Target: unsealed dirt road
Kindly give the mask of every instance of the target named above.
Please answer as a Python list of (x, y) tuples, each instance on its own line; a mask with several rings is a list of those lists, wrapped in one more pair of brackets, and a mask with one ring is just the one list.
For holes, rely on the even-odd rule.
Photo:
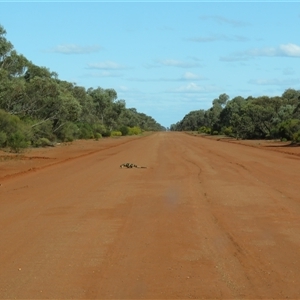
[[(172, 132), (162, 132), (139, 138), (125, 138), (86, 142), (79, 141), (70, 146), (34, 150), (17, 161), (6, 159), (0, 163), (0, 298), (53, 299), (113, 299), (213, 299), (241, 299), (300, 298), (300, 156), (271, 150), (284, 150), (289, 148), (259, 148)], [(119, 165), (124, 162), (131, 162), (149, 167), (146, 169), (120, 169)]]

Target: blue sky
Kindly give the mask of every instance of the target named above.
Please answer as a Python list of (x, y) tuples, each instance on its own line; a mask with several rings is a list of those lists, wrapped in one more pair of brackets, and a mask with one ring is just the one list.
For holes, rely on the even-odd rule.
[(17, 51), (38, 66), (44, 66), (58, 73), (60, 79), (69, 81), (88, 88), (112, 88), (117, 91), (118, 99), (124, 99), (128, 108), (132, 107), (155, 118), (160, 124), (167, 127), (183, 118), (185, 114), (193, 110), (210, 108), (213, 100), (223, 93), (228, 94), (231, 99), (237, 96), (270, 96), (281, 95), (288, 88), (300, 89), (300, 2), (173, 2), (169, 1), (161, 2), (43, 2), (20, 2), (0, 2), (0, 23), (7, 32), (6, 37), (14, 46)]

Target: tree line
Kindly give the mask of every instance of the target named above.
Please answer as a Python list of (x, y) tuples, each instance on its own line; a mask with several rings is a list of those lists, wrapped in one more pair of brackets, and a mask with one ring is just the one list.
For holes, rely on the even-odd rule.
[(57, 72), (51, 72), (48, 68), (37, 66), (16, 51), (13, 45), (5, 38), (6, 31), (0, 24), (0, 147), (9, 147), (15, 151), (30, 146), (40, 146), (51, 145), (58, 141), (71, 141), (75, 139), (82, 139), (99, 138), (103, 136), (139, 134), (143, 131), (158, 131), (166, 129), (150, 116), (139, 112), (134, 108), (126, 108), (125, 100), (118, 100), (117, 93), (114, 89), (104, 89), (100, 87), (87, 89), (70, 82), (59, 80)]
[(250, 96), (246, 98), (239, 96), (230, 99), (228, 95), (224, 93), (212, 101), (212, 106), (207, 110), (202, 109), (189, 112), (182, 120), (170, 126), (170, 130), (177, 131), (196, 131), (203, 133), (216, 135), (220, 134), (229, 136), (240, 139), (275, 139), (288, 140), (296, 143), (300, 141), (300, 90), (289, 88), (280, 96), (271, 97), (267, 96), (254, 97)]

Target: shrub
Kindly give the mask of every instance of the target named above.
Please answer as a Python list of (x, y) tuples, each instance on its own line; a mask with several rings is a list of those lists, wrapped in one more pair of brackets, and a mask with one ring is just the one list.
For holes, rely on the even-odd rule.
[(129, 134), (129, 128), (126, 126), (122, 126), (119, 130), (122, 134), (122, 136), (125, 136)]
[(39, 138), (34, 144), (35, 147), (42, 147), (53, 146), (53, 143), (46, 138)]
[(218, 135), (220, 133), (217, 131), (213, 131), (212, 135), (213, 134), (214, 135)]
[(9, 137), (10, 134), (15, 132), (18, 128), (18, 124), (20, 123), (20, 119), (16, 116), (11, 115), (6, 112), (2, 110), (0, 110), (0, 125), (1, 131), (6, 133)]
[(137, 135), (142, 133), (142, 131), (140, 127), (136, 126), (132, 127), (129, 127), (128, 135)]
[(0, 147), (4, 147), (7, 140), (7, 136), (5, 132), (1, 131), (0, 132)]
[(300, 131), (297, 132), (293, 134), (292, 142), (295, 143), (299, 143), (300, 141)]
[(122, 132), (120, 131), (112, 131), (111, 134), (112, 138), (114, 136), (122, 136)]
[(287, 139), (288, 140), (294, 141), (295, 137), (297, 137), (297, 134), (300, 130), (300, 120), (298, 119), (290, 119), (280, 123), (278, 126), (278, 132), (280, 136)]
[(92, 126), (92, 128), (95, 135), (95, 133), (99, 133), (103, 136), (104, 133), (108, 131), (106, 127), (103, 124), (99, 123), (94, 123)]
[(80, 130), (79, 129), (76, 124), (75, 124), (71, 122), (67, 122), (63, 125), (65, 126), (62, 126), (57, 134), (58, 138), (62, 141), (67, 142), (71, 142), (75, 139), (78, 138)]
[(85, 127), (81, 128), (80, 129), (79, 134), (79, 138), (82, 139), (89, 139), (94, 138), (94, 134), (93, 134), (92, 130), (90, 130), (87, 128), (83, 128)]
[(93, 129), (91, 125), (87, 123), (76, 123), (77, 126), (79, 130), (78, 133), (78, 138), (81, 139), (89, 139), (94, 138), (94, 136)]
[(11, 115), (4, 111), (0, 109), (0, 119), (1, 137), (0, 146), (6, 146), (10, 147), (11, 151), (18, 152), (22, 149), (27, 147), (30, 145), (30, 141), (32, 137), (32, 131), (31, 127), (27, 124), (21, 121), (17, 116)]
[(211, 133), (211, 128), (204, 126), (203, 126), (198, 129), (198, 133), (212, 134)]
[(109, 130), (105, 130), (102, 134), (103, 137), (110, 137), (111, 136), (111, 132)]
[(26, 136), (20, 131), (16, 131), (16, 132), (10, 135), (7, 140), (7, 145), (10, 147), (11, 151), (18, 153), (23, 149), (28, 147), (30, 143), (26, 140)]
[(95, 135), (95, 140), (98, 141), (101, 137), (102, 139), (102, 135), (100, 133), (96, 132)]
[(34, 123), (38, 123), (38, 121), (32, 122), (30, 123), (33, 123), (32, 132), (33, 136), (32, 137), (32, 144), (35, 145), (39, 143), (38, 140), (42, 138), (46, 138), (48, 140), (53, 142), (56, 140), (56, 136), (54, 135), (52, 131), (53, 123), (51, 120), (49, 120), (36, 125), (34, 125)]
[(233, 132), (232, 127), (230, 126), (228, 127), (223, 128), (223, 133), (227, 136), (232, 136)]

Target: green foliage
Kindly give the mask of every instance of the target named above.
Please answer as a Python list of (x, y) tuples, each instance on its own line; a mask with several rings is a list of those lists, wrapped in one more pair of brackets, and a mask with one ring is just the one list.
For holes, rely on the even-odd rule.
[(132, 127), (129, 127), (128, 134), (129, 135), (138, 135), (142, 133), (142, 131), (140, 127), (136, 126)]
[(64, 142), (71, 142), (78, 138), (79, 136), (80, 131), (76, 124), (71, 122), (66, 122), (59, 130), (57, 133), (57, 135), (58, 139)]
[(278, 130), (280, 137), (294, 142), (298, 142), (299, 141), (300, 125), (300, 120), (298, 119), (291, 119), (283, 122), (278, 125)]
[[(75, 84), (58, 79), (58, 75), (45, 67), (35, 65), (16, 52), (12, 44), (5, 38), (6, 31), (0, 24), (0, 125), (1, 131), (0, 146), (5, 147), (10, 143), (17, 151), (29, 144), (36, 146), (47, 144), (47, 140), (51, 143), (57, 140), (70, 141), (79, 138), (85, 139), (105, 137), (111, 136), (111, 132), (119, 131), (123, 134), (138, 134), (143, 130), (155, 131), (165, 129), (151, 117), (139, 112), (134, 108), (126, 108), (125, 100), (117, 100), (117, 94), (114, 89), (92, 88), (86, 89)], [(135, 128), (130, 132), (127, 127)]]
[(112, 131), (111, 134), (112, 137), (118, 136), (122, 136), (122, 132), (120, 131)]
[(46, 138), (40, 138), (36, 140), (34, 144), (35, 147), (42, 147), (53, 146), (53, 143)]
[(205, 126), (201, 126), (198, 130), (198, 133), (211, 134), (211, 128)]
[(171, 130), (193, 130), (196, 123), (199, 133), (209, 133), (215, 134), (216, 131), (225, 135), (243, 139), (256, 139), (285, 138), (294, 142), (298, 142), (299, 138), (300, 124), (300, 90), (289, 89), (284, 92), (282, 96), (273, 96), (275, 97), (262, 96), (255, 98), (251, 96), (245, 99), (239, 95), (231, 100), (226, 94), (222, 94), (216, 99), (212, 100), (212, 107), (202, 113), (197, 115), (196, 113), (201, 111), (193, 111), (187, 114), (181, 121), (171, 125)]
[(293, 134), (292, 142), (295, 143), (300, 143), (300, 130), (294, 133)]
[(119, 130), (122, 134), (122, 136), (125, 136), (129, 134), (129, 128), (126, 126), (121, 126), (119, 129)]
[(50, 142), (54, 142), (56, 140), (56, 136), (53, 134), (52, 130), (53, 126), (53, 122), (50, 120), (39, 122), (36, 120), (33, 121), (29, 120), (28, 123), (31, 124), (32, 136), (32, 144), (36, 146), (38, 144), (39, 144), (38, 140), (44, 138), (50, 141)]
[(5, 132), (1, 131), (0, 132), (0, 147), (4, 147), (6, 143), (7, 139), (7, 136)]
[(29, 146), (29, 142), (26, 138), (25, 134), (20, 131), (17, 131), (13, 133), (7, 138), (7, 146), (10, 147), (11, 151), (14, 152), (18, 153), (23, 149), (27, 148)]
[[(109, 130), (102, 124), (98, 122), (94, 123), (93, 122), (92, 126), (94, 134), (99, 133), (102, 135), (103, 135), (107, 132), (109, 132)], [(109, 134), (108, 136), (110, 136)]]
[[(57, 140), (66, 141), (71, 141), (78, 138), (87, 139), (112, 136), (125, 135), (137, 135), (145, 131), (157, 131), (165, 129), (151, 117), (139, 112), (134, 108), (126, 108), (125, 100), (118, 100), (117, 93), (113, 88), (105, 89), (99, 87), (86, 89), (73, 83), (58, 79), (58, 75), (45, 67), (37, 66), (30, 62), (23, 56), (17, 53), (13, 46), (5, 37), (6, 31), (0, 24), (0, 147), (6, 147), (9, 143), (17, 151), (28, 145), (42, 145), (48, 141), (52, 143)], [(299, 143), (300, 121), (300, 90), (289, 88), (280, 96), (271, 97), (264, 95), (256, 98), (252, 96), (245, 98), (237, 96), (232, 99), (225, 93), (212, 100), (211, 106), (208, 110), (201, 109), (190, 112), (180, 121), (170, 126), (170, 130), (187, 131), (194, 131), (198, 129), (199, 133), (213, 134), (217, 132), (238, 138), (283, 138)]]
[(32, 136), (31, 128), (25, 123), (20, 120), (17, 116), (13, 116), (9, 114), (2, 110), (0, 110), (0, 124), (2, 140), (1, 147), (9, 146), (11, 150), (15, 152), (19, 152), (20, 150), (29, 146)]
[(183, 130), (188, 131), (194, 131), (198, 130), (199, 127), (206, 125), (205, 115), (205, 111), (203, 110), (195, 110), (197, 111), (192, 111), (185, 116), (181, 121), (176, 124), (172, 124), (170, 127), (171, 130), (175, 130), (179, 131)]
[(90, 139), (94, 138), (94, 131), (92, 125), (91, 125), (87, 123), (76, 123), (77, 126), (79, 131), (78, 132), (78, 138), (81, 139)]
[(222, 130), (223, 134), (225, 134), (227, 136), (233, 136), (233, 131), (232, 126), (227, 126), (229, 127), (224, 127)]
[(107, 130), (105, 130), (102, 134), (103, 137), (110, 137), (111, 135), (111, 131)]
[(17, 131), (20, 126), (21, 121), (20, 120), (17, 116), (13, 116), (2, 110), (0, 110), (0, 125), (1, 131), (5, 132), (8, 136), (9, 135)]
[(95, 140), (97, 141), (102, 138), (102, 135), (100, 133), (96, 132), (95, 135)]
[(108, 132), (108, 136), (110, 136), (110, 132), (108, 131), (106, 127), (99, 123), (89, 124), (90, 123), (78, 122), (76, 124), (79, 129), (79, 132), (78, 137), (81, 139), (89, 139), (96, 138), (96, 139), (102, 138), (103, 134), (104, 136), (106, 132)]

